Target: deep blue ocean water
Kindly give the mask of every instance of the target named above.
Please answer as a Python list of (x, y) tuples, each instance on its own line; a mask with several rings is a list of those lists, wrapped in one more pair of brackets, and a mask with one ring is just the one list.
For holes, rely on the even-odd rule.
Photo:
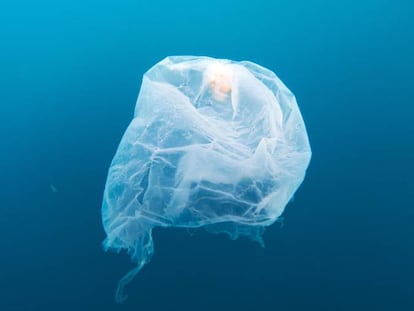
[[(0, 10), (0, 310), (396, 310), (414, 310), (414, 116), (414, 20), (414, 5), (409, 1), (364, 0), (358, 1), (279, 1), (275, 0), (237, 1), (104, 1), (21, 1), (1, 0)], [(246, 239), (232, 241), (225, 236), (175, 229), (155, 230), (155, 253), (152, 261), (127, 288), (129, 299), (121, 305), (115, 304), (114, 295), (118, 280), (133, 266), (127, 255), (103, 252), (101, 243), (105, 237), (101, 222), (101, 201), (108, 167), (124, 131), (131, 120), (143, 73), (167, 55), (202, 55), (239, 60), (251, 60), (273, 70), (296, 95), (309, 134), (313, 156), (305, 181), (285, 211), (283, 226), (277, 223), (268, 228), (264, 236), (265, 248)]]

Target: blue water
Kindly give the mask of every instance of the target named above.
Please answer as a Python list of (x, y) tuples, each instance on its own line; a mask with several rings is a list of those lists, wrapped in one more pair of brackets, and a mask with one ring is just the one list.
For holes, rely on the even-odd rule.
[[(0, 310), (356, 310), (414, 310), (414, 184), (412, 178), (414, 171), (414, 78), (414, 5), (409, 1), (327, 1), (272, 0), (240, 1), (79, 1), (3, 1), (0, 9)], [(123, 133), (131, 119), (143, 72), (166, 55), (200, 55), (252, 61), (274, 70), (295, 94), (308, 129), (313, 156), (305, 181), (285, 211), (283, 226), (275, 224), (265, 232), (266, 249), (246, 239), (232, 241), (224, 236), (176, 229), (155, 230), (156, 251), (153, 260), (127, 288), (129, 299), (119, 306), (113, 300), (117, 282), (133, 265), (126, 254), (103, 253), (101, 243), (105, 237), (100, 218), (101, 200), (108, 167)]]

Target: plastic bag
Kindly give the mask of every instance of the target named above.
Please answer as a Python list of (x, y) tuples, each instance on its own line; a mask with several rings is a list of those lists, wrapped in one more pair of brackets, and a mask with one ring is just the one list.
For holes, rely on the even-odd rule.
[(133, 119), (123, 137), (109, 170), (104, 196), (102, 212), (103, 222), (107, 237), (104, 243), (106, 249), (127, 250), (138, 266), (120, 281), (117, 294), (117, 301), (124, 300), (122, 289), (150, 259), (153, 253), (153, 244), (151, 232), (154, 227), (206, 227), (209, 231), (227, 233), (233, 238), (244, 235), (260, 242), (265, 227), (276, 221), (303, 180), (311, 155), (306, 129), (294, 96), (272, 72), (251, 62), (237, 62), (204, 57), (179, 56), (169, 57), (152, 67), (144, 76)]

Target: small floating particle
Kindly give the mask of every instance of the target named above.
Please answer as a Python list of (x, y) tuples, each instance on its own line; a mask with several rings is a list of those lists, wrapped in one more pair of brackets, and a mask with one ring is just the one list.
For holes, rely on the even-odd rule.
[(57, 188), (52, 184), (50, 184), (50, 188), (52, 192), (57, 193)]

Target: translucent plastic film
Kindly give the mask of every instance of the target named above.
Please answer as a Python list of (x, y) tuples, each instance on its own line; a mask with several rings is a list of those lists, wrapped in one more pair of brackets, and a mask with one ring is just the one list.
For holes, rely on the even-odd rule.
[(311, 155), (306, 129), (294, 96), (272, 71), (250, 62), (237, 62), (206, 57), (178, 56), (169, 57), (152, 67), (144, 76), (135, 111), (135, 115), (125, 133), (110, 167), (105, 190), (102, 212), (103, 222), (107, 237), (104, 244), (107, 249), (127, 250), (138, 267), (121, 280), (117, 294), (118, 301), (123, 299), (122, 288), (150, 259), (153, 252), (153, 243), (151, 232), (154, 227), (205, 227), (211, 232), (227, 232), (233, 238), (244, 235), (260, 242), (265, 227), (275, 222), (303, 180)]

